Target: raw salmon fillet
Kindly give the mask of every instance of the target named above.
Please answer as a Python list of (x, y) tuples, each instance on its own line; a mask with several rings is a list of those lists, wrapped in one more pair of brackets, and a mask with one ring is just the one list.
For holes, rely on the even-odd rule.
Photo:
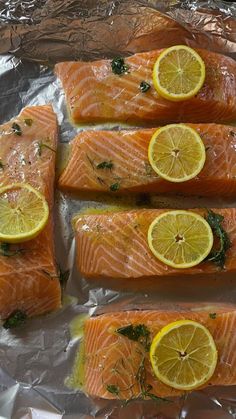
[[(129, 72), (120, 76), (113, 73), (111, 67), (111, 60), (105, 60), (90, 62), (66, 62), (58, 63), (55, 67), (55, 71), (62, 83), (66, 96), (67, 104), (73, 122), (100, 122), (117, 121), (142, 123), (146, 122), (159, 123), (166, 123), (182, 121), (187, 122), (219, 122), (234, 121), (236, 117), (236, 62), (231, 58), (205, 50), (197, 50), (204, 61), (206, 66), (206, 77), (204, 85), (197, 95), (192, 99), (181, 102), (172, 102), (160, 97), (153, 86), (152, 79), (152, 70), (155, 62), (162, 50), (155, 50), (136, 54), (125, 59), (125, 63), (129, 66)], [(151, 87), (145, 94), (139, 90), (141, 81), (147, 81)]]
[[(200, 311), (139, 311), (113, 312), (88, 319), (85, 324), (84, 335), (84, 352), (85, 356), (84, 371), (84, 389), (89, 395), (109, 399), (128, 399), (140, 396), (141, 390), (137, 375), (143, 356), (145, 357), (146, 385), (150, 384), (153, 388), (149, 391), (159, 397), (167, 397), (179, 395), (182, 393), (162, 383), (153, 374), (148, 352), (144, 352), (142, 345), (114, 332), (119, 328), (130, 325), (144, 324), (150, 332), (152, 338), (160, 331), (162, 327), (176, 320), (187, 319), (196, 321), (208, 328), (214, 339), (218, 352), (218, 361), (216, 369), (208, 385), (236, 385), (236, 344), (235, 340), (236, 318), (236, 312), (232, 308), (215, 310), (215, 306), (212, 310), (216, 311), (216, 318), (212, 319), (209, 314), (213, 311)], [(119, 389), (118, 395), (106, 390), (112, 385)]]
[(71, 144), (70, 151), (70, 157), (67, 165), (59, 179), (59, 187), (64, 190), (79, 191), (106, 191), (111, 192), (112, 185), (119, 185), (115, 193), (134, 192), (179, 193), (187, 195), (218, 196), (236, 196), (236, 128), (217, 124), (187, 124), (198, 131), (205, 145), (207, 158), (204, 168), (198, 176), (190, 181), (179, 183), (168, 182), (158, 176), (149, 164), (148, 155), (148, 146), (151, 138), (156, 129), (149, 129), (130, 131), (84, 131), (75, 137)]
[[(34, 240), (16, 245), (10, 245), (8, 250), (10, 256), (4, 255), (4, 250), (0, 245), (0, 317), (5, 318), (16, 310), (22, 310), (30, 316), (48, 312), (61, 306), (61, 294), (54, 254), (52, 214), (46, 227)], [(18, 182), (27, 182), (44, 194), (52, 212), (54, 189), (55, 155), (58, 131), (56, 117), (51, 106), (36, 106), (23, 109), (19, 116), (5, 124), (0, 126), (0, 159), (1, 163), (0, 176), (0, 185), (6, 185)]]
[[(204, 262), (194, 267), (186, 269), (175, 269), (166, 265), (157, 259), (148, 247), (147, 238), (148, 229), (153, 220), (160, 214), (168, 210), (160, 209), (142, 210), (136, 210), (116, 212), (105, 214), (78, 215), (74, 225), (76, 237), (76, 243), (77, 264), (80, 271), (87, 278), (105, 277), (112, 278), (131, 278), (129, 279), (181, 275), (185, 275), (210, 274), (218, 272), (219, 268), (212, 262)], [(230, 209), (218, 209), (213, 211), (224, 216), (223, 226), (231, 241), (231, 247), (227, 252), (225, 268), (225, 272), (236, 272), (236, 209), (228, 208)], [(202, 215), (206, 215), (207, 210), (194, 209), (193, 211)]]

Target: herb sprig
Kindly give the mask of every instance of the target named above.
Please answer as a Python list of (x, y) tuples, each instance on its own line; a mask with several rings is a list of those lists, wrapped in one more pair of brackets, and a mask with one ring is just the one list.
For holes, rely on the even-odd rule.
[(140, 397), (143, 399), (145, 399), (148, 397), (155, 401), (160, 402), (169, 402), (170, 400), (156, 396), (155, 394), (151, 393), (152, 388), (153, 388), (151, 384), (147, 384), (146, 381), (145, 359), (145, 358), (144, 355), (138, 369), (136, 376), (137, 381), (138, 381), (140, 386), (141, 392), (139, 396)]
[(218, 214), (212, 211), (213, 210), (208, 210), (208, 214), (206, 218), (206, 220), (209, 224), (212, 229), (214, 235), (220, 239), (220, 245), (219, 249), (213, 249), (207, 257), (206, 260), (214, 262), (216, 265), (223, 269), (225, 264), (226, 258), (226, 254), (227, 250), (231, 247), (231, 243), (229, 237), (227, 233), (224, 229), (222, 225), (224, 218), (221, 214)]
[[(140, 398), (144, 400), (147, 398), (149, 398), (157, 402), (169, 402), (170, 400), (163, 398), (157, 396), (151, 392), (152, 388), (153, 388), (151, 384), (147, 383), (146, 379), (145, 358), (145, 352), (149, 351), (151, 343), (151, 338), (149, 329), (143, 324), (133, 325), (131, 324), (126, 326), (118, 328), (116, 331), (117, 333), (126, 337), (131, 340), (139, 343), (143, 347), (144, 351), (142, 354), (142, 358), (135, 377), (138, 382), (140, 386), (140, 393), (137, 397), (133, 397), (126, 402)], [(113, 391), (118, 391), (120, 387), (112, 385), (113, 394), (117, 394)]]

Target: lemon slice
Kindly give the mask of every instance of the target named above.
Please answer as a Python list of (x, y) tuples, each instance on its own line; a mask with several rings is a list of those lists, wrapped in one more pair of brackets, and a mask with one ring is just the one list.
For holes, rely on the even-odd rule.
[(204, 62), (197, 52), (191, 48), (184, 45), (178, 45), (166, 49), (161, 53), (154, 64), (153, 73), (153, 82), (156, 90), (161, 96), (171, 101), (181, 101), (189, 99), (196, 95), (203, 85), (205, 78), (205, 66)]
[(169, 324), (162, 329), (153, 339), (150, 350), (150, 358), (153, 370), (157, 378), (162, 382), (174, 388), (182, 390), (193, 390), (205, 384), (212, 376), (215, 370), (217, 363), (217, 351), (215, 343), (212, 336), (206, 327), (194, 321), (186, 320), (180, 320)]
[(49, 216), (49, 210), (47, 202), (43, 195), (27, 183), (16, 183), (0, 188), (0, 241), (11, 243), (17, 243), (27, 241), (32, 239), (38, 235), (42, 231), (46, 224)]
[(204, 166), (206, 158), (206, 153), (204, 144), (199, 135), (195, 130), (184, 124), (171, 124), (158, 129), (153, 135), (149, 143), (148, 154), (149, 161), (154, 171), (163, 178), (171, 182), (185, 182), (195, 177), (200, 173)]
[(148, 231), (148, 244), (150, 249), (158, 259), (167, 265), (176, 268), (189, 268), (197, 265), (205, 259), (211, 251), (213, 244), (213, 234), (210, 226), (203, 217), (191, 211), (179, 210), (169, 211), (160, 214), (151, 224)]

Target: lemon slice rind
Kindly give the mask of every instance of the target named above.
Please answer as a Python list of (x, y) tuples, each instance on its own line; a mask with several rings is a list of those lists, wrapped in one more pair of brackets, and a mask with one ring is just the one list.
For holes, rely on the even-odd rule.
[[(192, 179), (199, 175), (203, 168), (206, 160), (206, 153), (204, 144), (198, 132), (189, 126), (182, 124), (170, 124), (156, 130), (150, 141), (148, 149), (148, 157), (150, 164), (155, 172), (162, 178), (173, 183), (181, 183)], [(178, 144), (175, 144), (175, 138), (171, 138), (172, 147), (167, 148), (165, 141), (167, 142), (168, 138), (163, 137), (163, 133), (170, 137), (174, 130), (182, 134), (179, 139)], [(174, 171), (176, 165), (181, 165), (183, 174), (178, 176), (169, 174), (169, 171)], [(163, 161), (163, 157), (169, 160), (168, 174), (161, 168), (161, 165)], [(162, 146), (165, 147), (166, 152), (164, 156), (160, 152), (159, 161), (157, 158), (156, 153), (158, 153), (158, 146)], [(184, 165), (187, 160), (188, 164), (191, 160), (190, 167), (192, 164), (192, 172), (186, 174)], [(189, 139), (191, 138), (191, 145), (190, 141), (186, 151), (186, 142), (184, 137), (185, 133), (187, 134)], [(179, 156), (175, 156), (172, 151), (177, 148), (179, 149)], [(194, 148), (196, 151), (194, 160), (192, 157)], [(191, 149), (191, 155), (189, 158), (189, 149)], [(183, 145), (181, 150), (181, 140)], [(156, 158), (154, 161), (154, 154)], [(189, 171), (189, 164), (188, 166), (188, 173)], [(156, 147), (157, 151), (154, 151)], [(199, 155), (199, 158), (195, 157)]]
[[(172, 267), (176, 269), (185, 269), (193, 267), (201, 263), (209, 254), (212, 248), (214, 240), (212, 229), (208, 223), (202, 216), (191, 211), (181, 210), (173, 210), (164, 212), (155, 218), (149, 227), (148, 232), (147, 238), (149, 247), (155, 257), (168, 266)], [(153, 244), (153, 231), (157, 224), (164, 218), (170, 215), (176, 218), (176, 215), (190, 216), (193, 220), (198, 221), (202, 224), (202, 226), (205, 230), (207, 241), (207, 245), (198, 258), (197, 258), (191, 262), (177, 263), (161, 254)], [(202, 245), (202, 237), (199, 233), (199, 249)], [(177, 230), (173, 235), (173, 244), (175, 244), (174, 239), (175, 241), (175, 234), (177, 235), (180, 233)], [(198, 234), (198, 231), (195, 232)], [(172, 239), (172, 236), (169, 237)]]
[[(44, 229), (49, 217), (49, 209), (47, 201), (43, 195), (29, 184), (25, 183), (12, 183), (14, 184), (7, 185), (0, 188), (0, 241), (8, 243), (18, 243), (30, 240), (34, 238)], [(1, 199), (1, 196), (15, 190), (20, 190), (21, 196), (23, 193), (23, 199), (20, 195), (19, 202), (19, 206), (17, 206), (17, 210), (11, 208), (11, 206), (7, 199)], [(24, 207), (27, 208), (28, 215), (24, 214)], [(30, 204), (31, 198), (33, 202), (32, 207)], [(25, 196), (25, 203), (24, 200), (24, 194)]]
[[(193, 390), (202, 386), (208, 382), (214, 373), (217, 364), (218, 354), (216, 346), (213, 338), (211, 334), (207, 328), (201, 324), (197, 322), (190, 320), (179, 320), (169, 324), (164, 327), (157, 333), (152, 342), (150, 350), (150, 359), (152, 367), (156, 377), (162, 382), (167, 385), (173, 388), (180, 390), (187, 390), (185, 391)], [(185, 326), (191, 326), (195, 327), (195, 331), (198, 330), (203, 332), (205, 336), (209, 343), (209, 348), (211, 352), (212, 361), (209, 367), (207, 374), (202, 374), (201, 379), (197, 379), (188, 385), (184, 384), (180, 384), (175, 381), (170, 380), (160, 371), (160, 367), (158, 367), (157, 350), (158, 346), (162, 344), (164, 338), (171, 332), (176, 329), (177, 333), (181, 336), (181, 327)], [(178, 354), (176, 348), (176, 362), (184, 362)], [(188, 360), (186, 361), (191, 362), (191, 355), (194, 351), (193, 350), (188, 353), (187, 352)], [(165, 352), (166, 362), (168, 359), (168, 347), (165, 347)], [(202, 363), (208, 366), (207, 364), (208, 360), (204, 363), (204, 350), (203, 352), (202, 359)], [(195, 362), (195, 369), (198, 364), (198, 372), (201, 367), (201, 363), (197, 364)], [(198, 350), (201, 349), (200, 340), (199, 345), (196, 349)], [(162, 358), (160, 365), (165, 362)], [(178, 348), (180, 353), (184, 349)], [(192, 372), (194, 372), (193, 366), (191, 364)], [(174, 348), (169, 348), (172, 350)], [(194, 360), (194, 355), (192, 359)], [(173, 356), (173, 350), (172, 353)]]
[[(204, 83), (206, 71), (204, 62), (198, 53), (193, 49), (185, 45), (177, 45), (169, 48), (165, 49), (161, 52), (154, 65), (153, 70), (153, 83), (155, 88), (160, 96), (171, 101), (182, 101), (190, 99), (196, 95), (202, 87)], [(176, 51), (176, 55), (180, 50), (185, 51), (188, 55), (194, 59), (199, 67), (200, 75), (198, 81), (195, 83), (193, 82), (194, 87), (186, 93), (181, 92), (177, 94), (172, 92), (165, 87), (160, 81), (160, 64), (163, 63), (163, 60), (168, 60), (168, 55)], [(176, 71), (176, 76), (174, 81), (177, 85), (178, 78), (181, 71), (181, 63), (177, 59), (179, 65), (178, 69), (174, 70), (173, 64), (169, 59), (170, 64), (166, 67), (172, 69), (174, 74)], [(187, 81), (186, 79), (186, 84), (189, 83), (189, 76)], [(180, 85), (184, 82), (181, 79)], [(183, 68), (185, 65), (183, 63)]]

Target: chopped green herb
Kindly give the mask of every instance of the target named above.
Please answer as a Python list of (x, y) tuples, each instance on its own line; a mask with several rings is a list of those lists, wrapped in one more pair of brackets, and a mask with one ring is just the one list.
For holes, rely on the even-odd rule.
[(104, 161), (100, 163), (96, 166), (97, 168), (98, 169), (112, 169), (113, 167), (113, 163), (110, 161)]
[(141, 92), (145, 93), (146, 92), (151, 88), (151, 85), (148, 83), (144, 81), (141, 82), (139, 87), (140, 87)]
[(27, 318), (27, 317), (26, 313), (20, 310), (15, 310), (15, 311), (11, 313), (11, 315), (7, 318), (3, 324), (3, 326), (5, 329), (9, 329), (18, 327), (22, 325), (25, 321)]
[(27, 119), (24, 119), (24, 123), (28, 126), (32, 126), (33, 122), (33, 120), (29, 118), (25, 118)]
[(0, 169), (4, 170), (2, 169), (4, 169), (4, 165), (0, 159)]
[(229, 237), (227, 233), (222, 226), (222, 221), (223, 223), (224, 218), (222, 215), (215, 213), (211, 210), (208, 210), (208, 214), (206, 218), (206, 220), (209, 224), (212, 229), (214, 235), (220, 239), (220, 248), (216, 250), (213, 249), (210, 253), (206, 259), (206, 260), (214, 262), (215, 264), (221, 268), (224, 268), (226, 258), (226, 254), (227, 250), (231, 247), (231, 243)]
[(18, 125), (20, 124), (14, 123), (13, 122), (12, 127), (13, 131), (15, 135), (21, 136), (22, 135), (22, 131), (20, 126)]
[(150, 333), (146, 327), (145, 325), (141, 324), (134, 326), (131, 324), (130, 325), (121, 327), (116, 330), (117, 332), (118, 333), (123, 335), (134, 341), (138, 341), (140, 337), (143, 337), (150, 334)]
[(2, 256), (9, 257), (14, 256), (23, 252), (25, 250), (23, 249), (11, 250), (11, 245), (8, 243), (0, 243), (0, 255)]
[(38, 151), (38, 155), (41, 156), (42, 154), (42, 149), (45, 148), (46, 148), (56, 153), (56, 150), (51, 147), (45, 143), (43, 143), (42, 141), (37, 143)]
[(110, 186), (110, 190), (114, 192), (118, 190), (119, 190), (120, 186), (120, 184), (119, 183), (115, 183), (111, 185)]
[(142, 344), (146, 352), (150, 349), (150, 332), (147, 327), (143, 324), (141, 324), (134, 326), (131, 323), (130, 325), (122, 327), (117, 329), (116, 332), (130, 339), (131, 340), (136, 341)]
[(209, 313), (209, 317), (212, 319), (216, 319), (216, 313)]
[(112, 385), (107, 385), (106, 387), (107, 391), (111, 393), (112, 394), (114, 394), (118, 396), (120, 391), (119, 387), (115, 385), (111, 384)]
[(129, 66), (127, 65), (122, 57), (116, 57), (111, 61), (111, 65), (112, 71), (114, 74), (121, 75), (128, 72), (129, 68)]

